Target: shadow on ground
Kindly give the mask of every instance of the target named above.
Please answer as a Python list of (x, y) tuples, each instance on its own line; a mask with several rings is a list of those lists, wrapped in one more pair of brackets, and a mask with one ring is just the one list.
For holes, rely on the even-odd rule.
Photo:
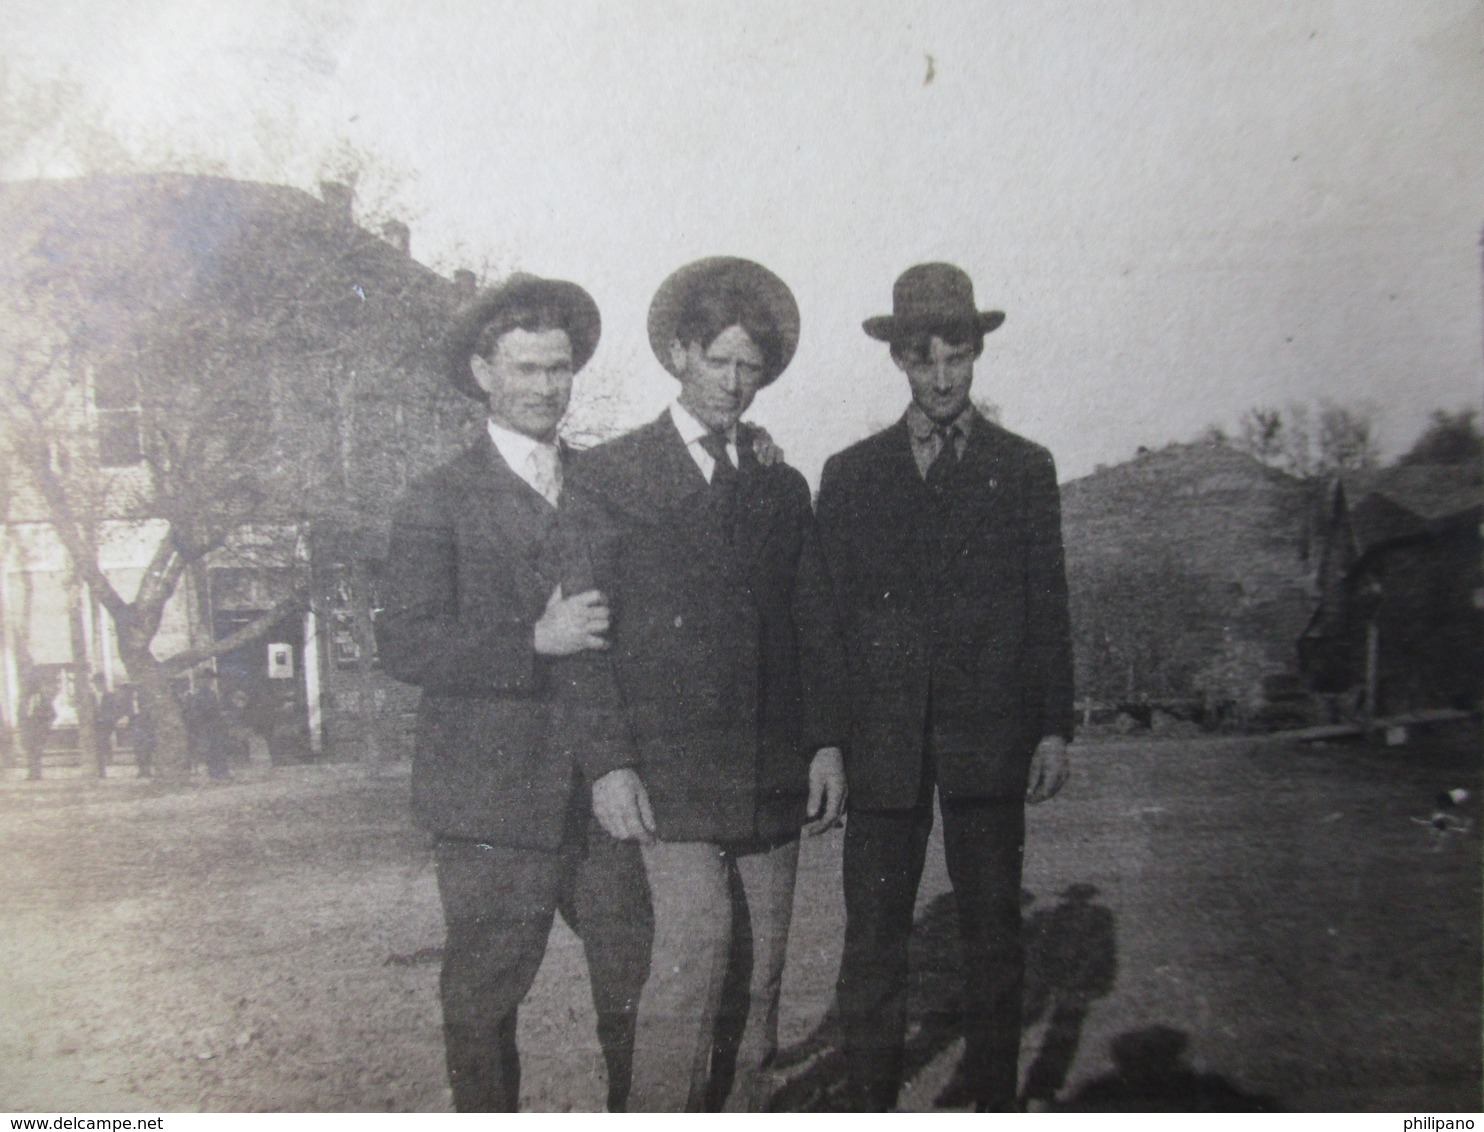
[[(1118, 966), (1113, 912), (1096, 902), (1097, 888), (1078, 883), (1065, 890), (1053, 907), (1033, 911), (1035, 897), (1027, 892), (1022, 895), (1026, 965), (1022, 1026), (1028, 1030), (1044, 1021), (1044, 1035), (1026, 1076), (1025, 1099), (1049, 1101), (1064, 1085), (1078, 1049), (1089, 1006), (1112, 990)], [(908, 1030), (905, 1053), (905, 1080), (913, 1079), (959, 1038), (962, 988), (956, 910), (951, 892), (932, 900), (915, 925), (909, 955)], [(800, 1043), (780, 1051), (774, 1068), (785, 1080), (768, 1102), (771, 1111), (845, 1111), (845, 1059), (841, 1052), (838, 1014), (833, 1005), (814, 1032)], [(952, 1105), (959, 1086), (950, 1081), (938, 1103)]]
[(1116, 1067), (1113, 1072), (1086, 1083), (1067, 1103), (1055, 1106), (1057, 1111), (1098, 1112), (1258, 1112), (1278, 1110), (1274, 1098), (1243, 1092), (1219, 1075), (1199, 1072), (1183, 1062), (1189, 1036), (1170, 1027), (1155, 1025), (1120, 1035), (1111, 1042), (1111, 1051)]

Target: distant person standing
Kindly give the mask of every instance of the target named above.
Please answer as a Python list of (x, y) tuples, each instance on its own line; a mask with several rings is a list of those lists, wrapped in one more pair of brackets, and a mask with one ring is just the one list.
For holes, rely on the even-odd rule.
[(136, 691), (133, 708), (128, 724), (129, 741), (135, 757), (137, 777), (151, 777), (153, 772), (153, 759), (157, 746), (156, 732), (152, 714), (140, 694)]
[(39, 671), (33, 673), (28, 688), (23, 695), (20, 717), (21, 744), (27, 760), (27, 780), (39, 780), (42, 776), (42, 760), (45, 744), (56, 716), (54, 703), (55, 681)]
[(217, 692), (215, 673), (208, 670), (199, 674), (197, 687), (185, 697), (183, 712), (193, 761), (197, 759), (204, 761), (209, 779), (219, 781), (230, 779), (229, 764), (230, 739), (225, 715)]
[(109, 691), (106, 680), (102, 674), (95, 674), (92, 678), (94, 702), (94, 735), (97, 773), (102, 778), (112, 758), (113, 742), (117, 728), (128, 720), (128, 694), (120, 690)]
[(967, 1101), (984, 1111), (1015, 1109), (1023, 974), (1020, 901), (1026, 804), (1058, 793), (1068, 774), (1066, 746), (1072, 735), (1072, 661), (1058, 489), (1049, 452), (985, 419), (971, 404), (970, 390), (986, 336), (1003, 322), (1002, 312), (977, 310), (968, 274), (947, 263), (928, 263), (903, 272), (893, 287), (893, 314), (866, 320), (866, 334), (889, 344), (891, 360), (907, 379), (912, 400), (898, 423), (832, 457), (823, 468), (815, 538), (806, 552), (800, 578), (805, 676), (815, 735), (834, 733), (833, 747), (844, 752), (850, 802), (843, 861), (846, 925), (838, 995), (853, 1103), (864, 1111), (890, 1110), (902, 1083), (909, 938), (938, 793), (943, 817), (945, 859), (957, 906), (965, 973), (963, 1057), (958, 1076)]

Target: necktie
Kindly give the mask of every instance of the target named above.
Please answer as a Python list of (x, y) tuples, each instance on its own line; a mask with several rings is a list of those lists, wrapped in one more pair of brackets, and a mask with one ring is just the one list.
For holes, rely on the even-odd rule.
[(732, 464), (726, 452), (727, 438), (724, 433), (712, 432), (699, 440), (702, 447), (713, 458), (714, 466), (709, 488), (709, 506), (719, 521), (729, 544), (736, 537), (734, 528), (738, 479), (738, 471)]
[(938, 451), (925, 476), (925, 483), (936, 492), (944, 490), (958, 463), (957, 439), (961, 432), (957, 424), (935, 426), (932, 435), (938, 439), (939, 445)]
[(698, 440), (704, 451), (713, 458), (714, 466), (711, 481), (712, 488), (730, 490), (735, 484), (737, 477), (737, 469), (732, 463), (727, 452), (728, 437), (725, 433), (712, 431)]
[(554, 507), (558, 505), (562, 486), (562, 472), (559, 456), (554, 446), (538, 445), (532, 449), (528, 458), (528, 467), (531, 473), (530, 484)]

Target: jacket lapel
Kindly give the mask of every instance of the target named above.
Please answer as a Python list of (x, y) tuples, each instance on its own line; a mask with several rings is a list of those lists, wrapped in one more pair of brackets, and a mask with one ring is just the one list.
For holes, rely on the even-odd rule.
[(870, 465), (877, 473), (869, 505), (872, 524), (878, 525), (878, 535), (902, 540), (905, 546), (913, 532), (920, 528), (923, 508), (930, 502), (928, 491), (914, 459), (910, 436), (904, 418), (880, 434), (882, 449), (878, 459)]
[(462, 485), (465, 497), (464, 528), (470, 542), (496, 549), (509, 560), (521, 588), (536, 587), (545, 595), (556, 582), (547, 580), (538, 572), (539, 551), (555, 524), (556, 510), (509, 468), (492, 443), (486, 439), (472, 453)]
[(664, 515), (680, 507), (692, 496), (707, 490), (707, 482), (687, 450), (667, 411), (640, 431), (631, 459), (614, 469), (619, 473), (600, 486), (603, 497), (620, 510), (641, 521), (656, 522)]
[(775, 488), (776, 478), (770, 470), (761, 466), (752, 451), (756, 433), (749, 427), (743, 426), (738, 431), (739, 458), (741, 465), (738, 486), (735, 544), (736, 560), (744, 573), (749, 575), (778, 530), (781, 511), (781, 501)]
[(969, 436), (954, 482), (944, 549), (946, 561), (951, 561), (958, 550), (997, 511), (1008, 485), (1008, 470), (991, 425), (976, 414), (975, 425)]

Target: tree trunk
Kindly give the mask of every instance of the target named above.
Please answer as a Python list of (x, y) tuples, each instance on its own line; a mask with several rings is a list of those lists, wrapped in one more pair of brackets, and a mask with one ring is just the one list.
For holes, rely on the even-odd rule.
[(1365, 716), (1368, 722), (1375, 719), (1379, 713), (1379, 626), (1373, 617), (1367, 624), (1366, 633), (1365, 678)]
[(188, 736), (180, 704), (171, 690), (169, 681), (162, 666), (147, 649), (121, 648), (121, 658), (141, 697), (144, 710), (148, 713), (154, 730), (155, 744), (153, 763), (157, 774), (170, 782), (184, 782), (190, 775), (190, 757)]

